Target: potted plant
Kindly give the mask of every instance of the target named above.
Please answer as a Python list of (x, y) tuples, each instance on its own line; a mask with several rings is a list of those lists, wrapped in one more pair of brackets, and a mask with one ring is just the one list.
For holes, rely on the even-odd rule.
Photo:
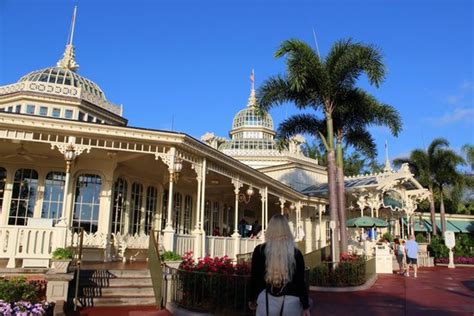
[(160, 257), (161, 261), (165, 263), (165, 264), (174, 268), (177, 268), (182, 261), (182, 257), (178, 254), (172, 251), (166, 251), (160, 255)]
[(53, 251), (52, 256), (52, 270), (57, 273), (66, 273), (68, 272), (68, 268), (71, 262), (73, 257), (73, 253), (71, 249), (69, 248), (57, 248)]

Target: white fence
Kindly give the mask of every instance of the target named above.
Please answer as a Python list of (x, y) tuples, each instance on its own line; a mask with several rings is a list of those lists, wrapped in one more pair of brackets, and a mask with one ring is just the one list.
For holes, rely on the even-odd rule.
[(230, 237), (208, 236), (206, 236), (206, 249), (205, 253), (212, 257), (222, 257), (226, 255), (230, 257), (235, 257), (234, 246), (234, 238)]
[(22, 267), (48, 267), (52, 251), (58, 247), (64, 247), (66, 228), (62, 227), (42, 228), (23, 226), (4, 225), (0, 227), (0, 258), (8, 258), (7, 268), (16, 268), (16, 259), (23, 259)]
[(253, 252), (254, 248), (258, 245), (262, 243), (263, 241), (262, 239), (258, 239), (242, 238), (240, 241), (240, 249), (239, 253), (246, 253)]
[(186, 252), (193, 251), (194, 247), (195, 237), (191, 235), (184, 235), (176, 234), (174, 237), (175, 252), (180, 255), (183, 256)]

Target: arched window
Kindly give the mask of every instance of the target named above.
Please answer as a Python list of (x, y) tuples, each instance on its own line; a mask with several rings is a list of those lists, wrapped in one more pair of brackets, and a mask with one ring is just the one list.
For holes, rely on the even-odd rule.
[(175, 192), (173, 202), (174, 200), (174, 216), (173, 227), (175, 230), (176, 234), (181, 234), (183, 229), (183, 226), (180, 218), (182, 213), (182, 196), (180, 193), (176, 193)]
[(54, 220), (54, 223), (57, 223), (62, 214), (62, 209), (64, 192), (65, 180), (65, 172), (49, 172), (46, 177), (45, 182), (45, 188), (44, 192), (42, 209), (41, 218), (50, 218)]
[(211, 202), (208, 200), (207, 199), (205, 203), (204, 216), (204, 228), (205, 232), (207, 235), (211, 235), (210, 227), (211, 211)]
[(190, 195), (186, 195), (185, 197), (184, 206), (184, 229), (183, 233), (186, 234), (190, 234), (191, 228), (191, 222), (192, 202), (192, 198)]
[(145, 233), (149, 233), (152, 228), (153, 214), (155, 214), (156, 210), (157, 200), (157, 188), (150, 185), (147, 189), (146, 203), (145, 214), (145, 226), (144, 224)]
[(131, 218), (132, 218), (130, 230), (131, 234), (139, 234), (140, 232), (141, 221), (142, 217), (141, 215), (142, 207), (143, 189), (143, 185), (138, 183), (132, 183), (131, 200)]
[(2, 211), (2, 207), (3, 203), (5, 186), (6, 182), (6, 178), (7, 174), (6, 173), (6, 169), (0, 167), (0, 214)]
[(125, 205), (127, 194), (127, 183), (123, 178), (118, 178), (114, 185), (114, 195), (112, 215), (112, 233), (122, 233), (124, 228), (124, 223)]
[(13, 187), (12, 197), (8, 225), (26, 225), (27, 218), (33, 216), (38, 182), (38, 173), (32, 169), (20, 169), (15, 172)]
[(92, 233), (97, 231), (98, 227), (98, 219), (100, 204), (101, 184), (102, 186), (101, 177), (93, 174), (83, 174), (77, 177), (75, 191), (73, 225), (74, 228), (83, 227), (86, 232)]
[(161, 230), (163, 230), (166, 226), (167, 216), (168, 198), (168, 194), (169, 196), (168, 190), (164, 190), (162, 198), (162, 207), (161, 226)]

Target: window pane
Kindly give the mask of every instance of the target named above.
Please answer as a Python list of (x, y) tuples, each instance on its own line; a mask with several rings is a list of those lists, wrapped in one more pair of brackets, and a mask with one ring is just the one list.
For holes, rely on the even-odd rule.
[(114, 186), (114, 195), (112, 215), (112, 233), (123, 233), (124, 224), (125, 206), (126, 199), (127, 195), (127, 183), (123, 178), (118, 178)]
[(48, 112), (48, 108), (43, 106), (42, 107), (41, 105), (39, 114), (43, 116), (47, 116)]
[(35, 106), (33, 105), (27, 105), (27, 114), (35, 114)]
[(73, 117), (73, 111), (68, 109), (66, 110), (65, 111), (65, 118), (68, 119), (72, 119)]
[(91, 174), (83, 174), (78, 177), (76, 183), (75, 191), (73, 223), (73, 227), (84, 227), (86, 232), (97, 232), (98, 216), (100, 205), (101, 180), (100, 176)]
[(16, 105), (15, 112), (17, 113), (21, 113), (21, 105)]
[(20, 169), (15, 172), (13, 187), (12, 197), (8, 225), (26, 225), (27, 218), (33, 216), (38, 182), (38, 173), (32, 169)]
[(58, 108), (53, 108), (52, 112), (52, 116), (58, 118), (60, 117), (61, 110)]
[(6, 179), (6, 169), (0, 167), (0, 213), (2, 213), (3, 198), (5, 189)]
[(131, 210), (131, 221), (130, 234), (139, 234), (141, 225), (142, 213), (141, 215), (142, 208), (143, 186), (138, 183), (133, 183), (132, 187), (131, 202), (132, 209)]
[(63, 202), (65, 179), (65, 172), (51, 172), (47, 174), (45, 182), (45, 189), (43, 199), (41, 218), (52, 218), (54, 223), (58, 222), (61, 215)]

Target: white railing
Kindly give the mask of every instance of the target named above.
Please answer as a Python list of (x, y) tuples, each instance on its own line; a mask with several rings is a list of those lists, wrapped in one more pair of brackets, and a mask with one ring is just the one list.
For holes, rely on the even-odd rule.
[(212, 257), (222, 257), (226, 255), (230, 257), (235, 257), (234, 250), (234, 238), (230, 237), (208, 236), (206, 236), (206, 251), (205, 253)]
[(187, 252), (195, 250), (194, 249), (194, 245), (195, 237), (191, 235), (183, 235), (177, 234), (174, 236), (175, 252), (178, 254), (182, 256)]
[(238, 252), (242, 254), (245, 253), (253, 252), (254, 248), (258, 245), (262, 243), (263, 241), (262, 239), (258, 239), (242, 238), (240, 241), (240, 252)]
[[(66, 227), (38, 228), (34, 227), (6, 225), (0, 227), (0, 258), (8, 258), (7, 268), (15, 268), (17, 259), (23, 259), (23, 266), (26, 266), (25, 261), (35, 266), (48, 267), (52, 251), (58, 247), (64, 247), (66, 230)], [(37, 260), (35, 263), (31, 260)]]

